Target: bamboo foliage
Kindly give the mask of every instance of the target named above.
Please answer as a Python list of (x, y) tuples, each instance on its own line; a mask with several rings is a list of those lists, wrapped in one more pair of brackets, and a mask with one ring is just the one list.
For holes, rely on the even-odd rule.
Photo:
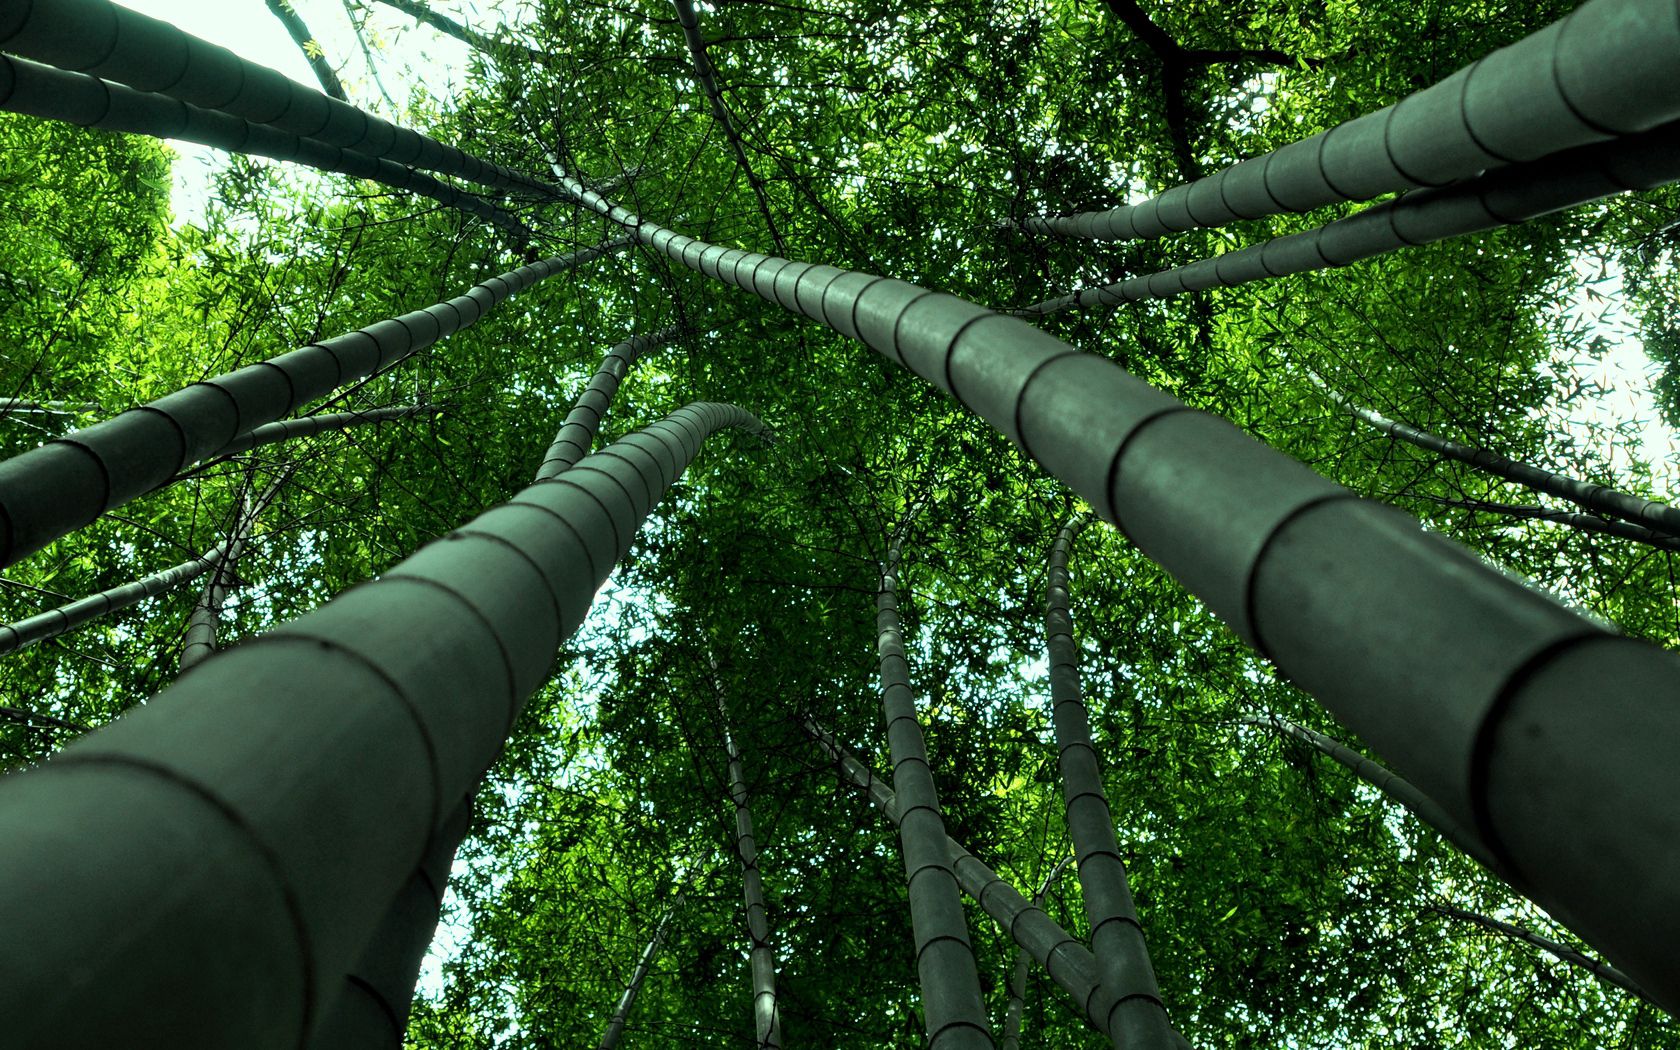
[(352, 381), (386, 369), (439, 340), (474, 323), (499, 303), (550, 276), (620, 248), (616, 241), (562, 256), (543, 259), (476, 284), (460, 296), (297, 349), (281, 356), (203, 381), (0, 463), (0, 566), (10, 564), (168, 480), (190, 464), (217, 453), (249, 431), (276, 420)]
[[(1457, 544), (1420, 530), (1413, 518), (1361, 499), (1229, 424), (1149, 386), (1109, 360), (1077, 350), (1024, 322), (902, 281), (709, 244), (649, 222), (564, 177), (566, 192), (668, 258), (859, 340), (951, 395), (1068, 485), (1294, 681), (1321, 702), (1499, 856), (1517, 886), (1595, 945), (1667, 1006), (1680, 1006), (1680, 979), (1666, 962), (1680, 928), (1665, 920), (1629, 922), (1628, 915), (1680, 917), (1680, 774), (1661, 742), (1680, 738), (1680, 658), (1643, 642), (1622, 638), (1500, 573)], [(1601, 862), (1604, 855), (1638, 857), (1652, 876), (1632, 890)], [(1588, 706), (1594, 684), (1608, 678), (1623, 682), (1625, 702), (1610, 710)], [(1571, 813), (1571, 836), (1558, 844), (1558, 813)]]
[(1079, 533), (1091, 522), (1081, 513), (1060, 531), (1049, 555), (1045, 620), (1053, 722), (1069, 829), (1078, 861), (1077, 871), (1092, 932), (1092, 946), (1102, 985), (1114, 1004), (1107, 1029), (1116, 1048), (1166, 1050), (1174, 1045), (1174, 1034), (1163, 1005), (1119, 850), (1081, 687), (1068, 591), (1070, 550)]
[(1048, 219), (1027, 219), (1018, 224), (1026, 231), (1096, 239), (1153, 238), (1187, 230), (1357, 200), (1421, 186), (1443, 186), (1504, 165), (1532, 160), (1573, 147), (1638, 132), (1680, 118), (1680, 86), (1672, 75), (1673, 54), (1680, 52), (1680, 19), (1671, 0), (1591, 0), (1563, 19), (1507, 47), (1497, 50), (1403, 100), (1131, 206)]
[[(640, 522), (717, 428), (762, 429), (762, 423), (735, 406), (697, 402), (604, 449), (558, 479), (535, 484), (362, 586), (203, 665), (152, 701), (68, 746), (53, 762), (7, 778), (0, 795), (0, 831), (10, 846), (0, 858), (0, 901), (8, 936), (0, 949), (0, 998), (12, 1040), (65, 1047), (132, 1045), (295, 1047), (313, 1030), (446, 817), (493, 760), (526, 698), (547, 678), (558, 646), (582, 621), (597, 589), (632, 542)], [(120, 885), (102, 878), (111, 869), (129, 873)]]
[(162, 94), (185, 104), (222, 112), (248, 122), (390, 162), (457, 177), (500, 189), (548, 192), (542, 182), (371, 115), (166, 23), (104, 0), (34, 0), (0, 8), (0, 49), (39, 62), (126, 85), (138, 92)]

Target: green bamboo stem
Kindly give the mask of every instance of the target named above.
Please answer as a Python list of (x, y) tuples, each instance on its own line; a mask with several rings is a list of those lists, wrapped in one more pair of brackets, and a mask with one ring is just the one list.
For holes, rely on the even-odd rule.
[(224, 446), (216, 453), (220, 457), (237, 455), (259, 447), (293, 439), (341, 431), (364, 425), (393, 421), (421, 415), (436, 415), (445, 412), (444, 406), (416, 405), (389, 407), (314, 415), (282, 420), (255, 428)]
[(1307, 231), (1284, 236), (1182, 266), (1052, 298), (1015, 311), (1022, 316), (1043, 316), (1075, 308), (1111, 306), (1219, 287), (1233, 287), (1265, 279), (1344, 266), (1392, 251), (1524, 222), (1555, 211), (1626, 192), (1657, 187), (1680, 179), (1680, 121), (1672, 121), (1641, 133), (1564, 151), (1532, 162), (1515, 164), (1445, 187), (1420, 189)]
[(1424, 497), (1442, 505), (1516, 519), (1545, 521), (1564, 525), (1579, 531), (1612, 536), (1664, 550), (1680, 552), (1680, 540), (1628, 522), (1583, 513), (1557, 510), (1541, 506), (1500, 503), (1481, 500)]
[(191, 614), (178, 665), (179, 671), (185, 672), (215, 653), (217, 624), (227, 597), (234, 587), (235, 566), (247, 547), (257, 520), (296, 468), (289, 465), (254, 499), (247, 493), (229, 530), (228, 539), (219, 549), (219, 554), (210, 573), (210, 580)]
[(1603, 982), (1622, 989), (1642, 999), (1650, 998), (1639, 985), (1627, 975), (1614, 967), (1565, 945), (1522, 928), (1485, 915), (1468, 911), (1443, 903), (1435, 903), (1428, 907), (1436, 913), (1470, 923), (1536, 947), (1571, 965), (1584, 969)]
[[(568, 197), (617, 223), (658, 254), (861, 341), (956, 398), (1069, 486), (1304, 689), (1480, 840), (1517, 886), (1645, 986), (1668, 1009), (1680, 1009), (1680, 972), (1671, 967), (1672, 945), (1680, 936), (1680, 769), (1669, 751), (1680, 734), (1680, 656), (1620, 635), (1511, 578), (1400, 512), (1364, 500), (1220, 420), (1149, 386), (1106, 357), (1082, 352), (1022, 321), (905, 282), (709, 244), (649, 222), (562, 175)], [(1593, 703), (1607, 680), (1618, 685), (1617, 704)], [(1632, 885), (1616, 873), (1634, 864), (1649, 875)]]
[(325, 94), (342, 102), (348, 102), (348, 97), (343, 86), (331, 64), (320, 50), (320, 44), (306, 23), (292, 5), (291, 0), (264, 0), (271, 13), (279, 20), (310, 66)]
[(631, 978), (618, 1002), (601, 1039), (598, 1050), (616, 1050), (628, 1023), (628, 1017), (651, 969), (652, 963), (662, 946), (669, 923), (684, 903), (685, 898), (683, 892), (678, 892), (671, 904), (662, 915), (640, 957)]
[(397, 163), (246, 121), (216, 110), (197, 107), (160, 94), (147, 93), (81, 73), (63, 71), (48, 65), (0, 55), (0, 108), (86, 127), (194, 142), (224, 150), (303, 164), (324, 171), (370, 180), (422, 196), (504, 228), (527, 242), (534, 234), (510, 211)]
[[(1020, 1050), (1020, 1041), (1024, 1011), (1026, 986), (1033, 960), (1031, 954), (1023, 948), (1017, 948), (1017, 958), (1008, 986), (1009, 998), (1007, 1003), (1003, 1037), (1000, 1043), (1000, 1050)], [(1044, 898), (1060, 873), (1073, 858), (1065, 857), (1055, 863), (1034, 894), (1031, 902), (1033, 907), (1041, 907)]]
[(40, 402), (16, 398), (2, 398), (0, 402), (0, 414), (31, 414), (76, 415), (100, 411), (101, 406), (92, 402), (44, 401)]
[[(1038, 905), (1029, 901), (959, 843), (947, 836), (946, 845), (953, 859), (953, 870), (960, 889), (977, 903), (1035, 961), (1043, 967), (1053, 982), (1072, 998), (1091, 1027), (1106, 1036), (1112, 1006), (1097, 983), (1095, 959), (1087, 949), (1052, 920)], [(901, 823), (900, 807), (892, 787), (873, 774), (868, 766), (808, 717), (801, 724), (836, 765), (896, 827)]]
[(747, 789), (740, 755), (729, 727), (728, 711), (720, 692), (717, 701), (728, 760), (729, 789), (736, 816), (736, 851), (742, 867), (744, 904), (750, 943), (750, 961), (753, 995), (753, 1008), (757, 1045), (764, 1050), (778, 1050), (782, 1045), (781, 1021), (776, 990), (775, 957), (770, 938), (768, 918)]
[(453, 176), (499, 189), (550, 192), (543, 181), (484, 160), (366, 113), (171, 25), (104, 0), (35, 0), (8, 5), (0, 14), (0, 49), (59, 69), (82, 72), (147, 93), (156, 92), (190, 105), (222, 112), (248, 122), (397, 164)]
[(931, 1050), (971, 1047), (990, 1049), (993, 1045), (978, 982), (978, 976), (937, 795), (910, 684), (897, 605), (897, 585), (903, 538), (902, 531), (891, 540), (877, 595), (877, 629), (882, 701), (895, 783), (900, 803), (900, 843), (907, 883), (926, 1029)]
[(1172, 1050), (1174, 1031), (1168, 1020), (1120, 854), (1097, 754), (1091, 740), (1088, 711), (1082, 693), (1069, 599), (1069, 558), (1073, 543), (1092, 518), (1080, 513), (1059, 532), (1049, 555), (1045, 622), (1053, 723), (1063, 787), (1067, 822), (1078, 860), (1078, 875), (1092, 932), (1092, 944), (1101, 983), (1114, 1005), (1107, 1029), (1116, 1050)]
[(682, 332), (673, 326), (649, 335), (633, 337), (617, 344), (608, 351), (599, 368), (568, 414), (555, 438), (546, 451), (536, 476), (537, 481), (557, 476), (588, 454), (603, 418), (623, 378), (642, 355), (675, 340)]
[(541, 260), (476, 284), (463, 295), (203, 381), (0, 463), (0, 566), (12, 564), (110, 510), (170, 480), (188, 465), (218, 453), (245, 433), (283, 417), (351, 381), (379, 372), (473, 323), (505, 299), (571, 267), (617, 250), (621, 242), (611, 242), (568, 255)]
[(696, 403), (596, 453), (558, 479), (535, 484), (357, 589), (206, 662), (163, 693), (0, 787), (0, 929), (0, 1007), (11, 1042), (71, 1049), (129, 1046), (296, 1048), (316, 1026), (443, 821), (496, 757), (526, 698), (548, 678), (559, 646), (581, 623), (597, 590), (634, 539), (639, 524), (716, 429), (763, 429), (755, 418), (734, 406)]
[(1130, 206), (1054, 218), (1023, 220), (1017, 225), (1030, 232), (1099, 239), (1152, 238), (1186, 230), (1313, 208), (1421, 186), (1443, 186), (1507, 164), (1533, 160), (1566, 149), (1645, 130), (1680, 117), (1680, 80), (1672, 76), (1673, 56), (1680, 52), (1680, 19), (1672, 0), (1590, 0), (1561, 20), (1458, 71), (1443, 80), (1392, 105)]

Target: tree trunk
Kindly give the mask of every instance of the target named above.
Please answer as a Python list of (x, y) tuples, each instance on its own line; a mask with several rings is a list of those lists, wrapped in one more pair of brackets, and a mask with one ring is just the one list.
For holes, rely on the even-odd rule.
[(918, 718), (903, 646), (896, 596), (903, 531), (891, 541), (877, 596), (877, 624), (882, 700), (896, 788), (900, 799), (900, 842), (907, 882), (926, 1030), (931, 1050), (972, 1047), (989, 1049), (993, 1046), (942, 816)]
[(588, 455), (602, 420), (624, 376), (643, 354), (671, 342), (680, 335), (680, 328), (669, 327), (651, 335), (633, 337), (614, 346), (606, 355), (601, 365), (568, 414), (554, 440), (546, 451), (536, 476), (537, 481), (555, 477)]
[(0, 56), (0, 106), (7, 110), (99, 129), (190, 141), (234, 152), (308, 165), (319, 170), (372, 180), (420, 195), (507, 229), (525, 242), (533, 233), (511, 212), (388, 159), (377, 158), (257, 124), (218, 111), (185, 104), (164, 95), (139, 92), (122, 85), (28, 61)]
[(165, 483), (190, 464), (219, 452), (250, 428), (276, 420), (352, 380), (381, 371), (474, 322), (505, 299), (558, 272), (618, 249), (618, 241), (545, 260), (484, 280), (460, 296), (209, 379), (0, 463), (0, 515), (8, 526), (0, 534), (0, 566), (11, 564), (114, 508)]
[(543, 181), (488, 162), (368, 114), (164, 22), (103, 0), (78, 0), (74, 3), (37, 3), (13, 7), (0, 17), (0, 50), (67, 70), (76, 70), (144, 92), (159, 92), (185, 103), (216, 110), (252, 123), (374, 157), (503, 189), (548, 194), (551, 188)]
[[(1084, 353), (1022, 321), (904, 282), (707, 244), (643, 219), (562, 176), (565, 191), (667, 258), (858, 339), (957, 398), (1072, 489), (1360, 736), (1487, 846), (1522, 889), (1633, 976), (1669, 1009), (1680, 1009), (1680, 973), (1669, 964), (1680, 929), (1680, 770), (1669, 751), (1680, 734), (1680, 656), (1619, 636), (1509, 577), (1397, 511), (1365, 501), (1212, 415), (1194, 411), (1099, 355)], [(1603, 857), (1640, 857), (1651, 875), (1630, 886)], [(1605, 679), (1622, 683), (1615, 706), (1591, 702)]]
[(1645, 130), (1680, 117), (1680, 87), (1671, 75), (1672, 57), (1680, 48), (1680, 30), (1669, 0), (1592, 0), (1565, 19), (1489, 55), (1397, 103), (1133, 205), (1051, 219), (1027, 219), (1018, 225), (1030, 232), (1099, 239), (1154, 238), (1181, 231), (1376, 197), (1389, 192), (1458, 182), (1507, 163), (1530, 160), (1584, 144)]
[(1068, 562), (1072, 544), (1091, 519), (1081, 513), (1058, 533), (1049, 557), (1045, 619), (1053, 721), (1069, 829), (1078, 859), (1077, 871), (1092, 932), (1092, 945), (1102, 986), (1115, 1004), (1107, 1029), (1117, 1050), (1169, 1050), (1174, 1046), (1172, 1026), (1167, 1018), (1118, 846), (1081, 687), (1068, 591)]
[(761, 432), (763, 424), (734, 406), (698, 403), (616, 443), (567, 472), (568, 484), (537, 483), (360, 587), (201, 666), (163, 693), (61, 751), (50, 762), (4, 778), (0, 792), (0, 929), (0, 1007), (12, 1042), (78, 1049), (117, 1045), (297, 1048), (320, 1021), (315, 1004), (330, 1003), (438, 828), (496, 756), (525, 700), (550, 674), (558, 647), (579, 626), (598, 588), (628, 548), (640, 523), (715, 430), (731, 426)]

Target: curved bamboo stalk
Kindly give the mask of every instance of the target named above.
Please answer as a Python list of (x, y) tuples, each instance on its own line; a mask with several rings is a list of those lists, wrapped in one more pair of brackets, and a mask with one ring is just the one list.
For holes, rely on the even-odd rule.
[(502, 301), (548, 277), (623, 247), (622, 240), (540, 261), (478, 283), (463, 295), (200, 382), (143, 406), (52, 441), (0, 463), (0, 566), (8, 565), (170, 479), (188, 465), (215, 454), (253, 428), (279, 419), (350, 381), (379, 372), (475, 322)]
[(1454, 441), (1384, 416), (1373, 409), (1357, 404), (1321, 383), (1320, 389), (1334, 402), (1352, 415), (1391, 437), (1473, 467), (1481, 471), (1572, 502), (1592, 511), (1628, 520), (1669, 537), (1680, 537), (1680, 509), (1660, 501), (1643, 499), (1606, 486), (1593, 484), (1504, 457), (1486, 449)]
[(371, 180), (422, 196), (499, 226), (528, 242), (533, 232), (508, 210), (397, 163), (277, 130), (216, 111), (187, 104), (160, 94), (145, 93), (81, 73), (69, 72), (21, 59), (0, 56), (0, 108), (86, 127), (195, 142), (224, 150), (303, 164), (320, 170)]
[[(1078, 1005), (1084, 1018), (1094, 1030), (1106, 1035), (1111, 1006), (1097, 983), (1095, 960), (1089, 951), (1057, 924), (1036, 904), (1030, 903), (1015, 889), (955, 840), (946, 835), (946, 845), (953, 859), (953, 870), (960, 889), (977, 903)], [(808, 717), (801, 724), (837, 766), (896, 827), (901, 823), (900, 807), (893, 789), (874, 774), (867, 765)]]
[(1420, 189), (1306, 231), (1280, 237), (1186, 265), (1052, 298), (1014, 311), (1021, 316), (1043, 316), (1075, 308), (1110, 306), (1220, 287), (1233, 287), (1269, 278), (1340, 267), (1395, 250), (1528, 221), (1548, 213), (1633, 190), (1651, 189), (1680, 179), (1680, 121), (1672, 121), (1645, 132), (1560, 152), (1529, 163), (1515, 164), (1445, 187)]
[(547, 195), (551, 188), (540, 180), (482, 159), (371, 115), (166, 23), (104, 0), (38, 0), (34, 3), (10, 5), (0, 16), (0, 49), (39, 62), (126, 85), (140, 92), (158, 92), (186, 104), (222, 112), (245, 121), (398, 164), (449, 175), (501, 189), (533, 191)]
[(1069, 599), (1069, 556), (1075, 538), (1093, 519), (1081, 512), (1060, 531), (1049, 554), (1045, 620), (1053, 722), (1066, 808), (1066, 819), (1078, 860), (1078, 875), (1092, 932), (1092, 945), (1101, 984), (1114, 1003), (1107, 1030), (1117, 1050), (1173, 1050), (1175, 1032), (1167, 1018), (1119, 849), (1096, 751), (1091, 740), (1088, 713), (1082, 693)]
[[(561, 176), (567, 196), (617, 223), (664, 257), (858, 339), (957, 399), (1067, 484), (1293, 680), (1381, 753), (1496, 855), (1521, 889), (1632, 975), (1668, 1008), (1680, 1008), (1680, 972), (1671, 967), (1672, 945), (1680, 936), (1680, 766), (1672, 761), (1671, 742), (1680, 738), (1680, 656), (1617, 634), (1511, 578), (1400, 512), (1365, 501), (1214, 416), (1191, 409), (1099, 355), (1082, 352), (1022, 321), (905, 282), (709, 244), (652, 223)], [(1605, 856), (1635, 858), (1651, 875), (1630, 886)], [(1617, 705), (1592, 703), (1607, 680), (1619, 683)]]
[[(1016, 963), (1008, 987), (1009, 994), (1003, 1035), (999, 1050), (1019, 1050), (1025, 999), (1026, 984), (1033, 959), (1030, 952), (1018, 947)], [(1033, 895), (1031, 903), (1033, 907), (1042, 907), (1042, 901), (1061, 872), (1073, 858), (1069, 855), (1056, 862)]]
[(442, 405), (389, 406), (390, 407), (314, 415), (282, 420), (255, 428), (224, 446), (217, 453), (218, 457), (232, 456), (263, 446), (293, 439), (341, 431), (355, 427), (392, 421), (423, 415), (437, 415), (446, 411)]
[(763, 429), (756, 419), (736, 406), (696, 403), (596, 453), (559, 479), (535, 484), (361, 586), (206, 663), (164, 692), (0, 787), (0, 929), (0, 1009), (12, 1042), (80, 1050), (122, 1045), (289, 1050), (303, 1044), (444, 819), (495, 758), (526, 699), (548, 676), (560, 644), (574, 631), (651, 508), (718, 428)]
[(904, 529), (891, 539), (877, 594), (877, 628), (882, 700), (895, 783), (901, 809), (897, 823), (907, 883), (925, 1023), (931, 1050), (967, 1047), (991, 1049), (993, 1045), (978, 982), (978, 976), (951, 856), (909, 679), (896, 597)]
[(684, 892), (679, 891), (657, 924), (639, 959), (630, 981), (621, 996), (599, 1044), (599, 1050), (616, 1050), (627, 1025), (629, 1014), (651, 969), (652, 963), (662, 946), (668, 925), (685, 900)]
[(536, 476), (540, 480), (557, 476), (588, 454), (601, 422), (624, 376), (643, 354), (671, 342), (681, 334), (680, 328), (673, 326), (649, 335), (633, 337), (617, 344), (608, 351), (599, 368), (568, 414), (555, 438), (546, 451)]
[(1347, 768), (1356, 776), (1374, 787), (1437, 831), (1446, 839), (1484, 867), (1504, 878), (1495, 859), (1472, 834), (1462, 827), (1439, 806), (1410, 783), (1383, 766), (1330, 737), (1272, 713), (1259, 716), (1247, 716), (1240, 720), (1244, 723), (1269, 728), (1302, 741)]
[(736, 815), (736, 850), (742, 867), (744, 904), (750, 942), (750, 960), (757, 1045), (764, 1050), (779, 1050), (783, 1042), (775, 976), (776, 960), (770, 941), (770, 932), (747, 789), (740, 755), (730, 729), (727, 707), (720, 691), (716, 697), (728, 759), (729, 788)]
[(1565, 18), (1458, 71), (1443, 80), (1396, 103), (1130, 206), (1048, 219), (1025, 219), (1017, 225), (1030, 232), (1099, 239), (1154, 238), (1181, 231), (1368, 198), (1413, 187), (1446, 185), (1506, 164), (1530, 160), (1577, 146), (1645, 130), (1680, 117), (1680, 83), (1672, 75), (1673, 54), (1680, 53), (1680, 23), (1671, 0), (1591, 0)]
[(1640, 986), (1624, 973), (1609, 964), (1593, 958), (1565, 945), (1522, 928), (1485, 915), (1464, 910), (1445, 903), (1430, 904), (1429, 909), (1444, 916), (1462, 920), (1536, 947), (1571, 965), (1584, 969), (1600, 980), (1648, 1001), (1649, 997)]

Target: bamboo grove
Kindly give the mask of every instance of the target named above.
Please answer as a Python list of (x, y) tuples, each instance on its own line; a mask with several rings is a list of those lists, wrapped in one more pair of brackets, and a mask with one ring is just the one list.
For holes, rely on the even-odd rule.
[[(108, 0), (0, 0), (0, 332), (0, 593), (6, 698), (0, 708), (0, 992), (8, 1046), (438, 1046), (1678, 1046), (1680, 603), (1672, 570), (1680, 523), (1648, 450), (1593, 376), (1631, 325), (1660, 369), (1640, 393), (1678, 424), (1680, 4), (1673, 0), (1379, 4), (974, 0), (905, 9), (859, 0), (527, 4), (497, 20), (413, 0), (269, 5), (321, 90)], [(471, 83), (397, 106), (380, 76), (381, 26), (444, 37), (470, 54)], [(226, 155), (203, 219), (172, 223), (166, 138)], [(339, 18), (361, 55), (327, 53), (309, 26)]]

